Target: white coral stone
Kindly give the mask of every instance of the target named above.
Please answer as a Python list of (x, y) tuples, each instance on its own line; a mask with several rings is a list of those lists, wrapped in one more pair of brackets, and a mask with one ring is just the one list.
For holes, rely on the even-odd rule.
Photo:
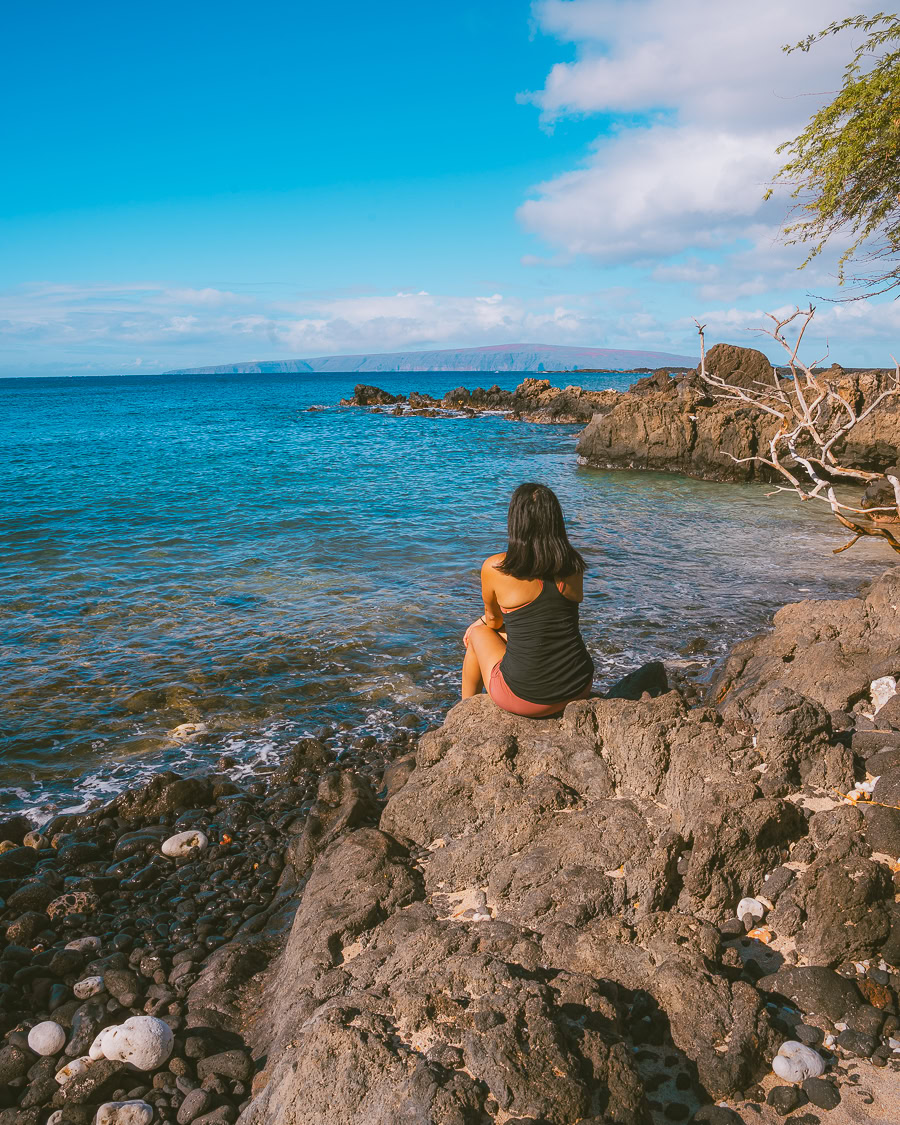
[(153, 1107), (144, 1101), (138, 1100), (131, 1101), (109, 1102), (100, 1105), (94, 1120), (96, 1125), (149, 1125), (153, 1117)]
[(30, 1049), (35, 1053), (42, 1056), (49, 1056), (57, 1054), (65, 1046), (67, 1035), (61, 1025), (53, 1021), (44, 1021), (34, 1026), (29, 1032), (27, 1041)]
[(773, 1061), (773, 1070), (780, 1077), (794, 1083), (800, 1083), (806, 1079), (820, 1076), (825, 1070), (824, 1060), (815, 1050), (797, 1041), (786, 1041), (779, 1049), (778, 1054)]
[(70, 1080), (84, 1073), (89, 1067), (93, 1061), (89, 1056), (82, 1056), (72, 1060), (55, 1073), (55, 1079), (61, 1086)]
[(172, 858), (182, 857), (190, 854), (195, 851), (204, 851), (208, 845), (208, 837), (198, 829), (184, 832), (178, 833), (165, 840), (161, 847), (162, 854)]
[(757, 919), (762, 919), (765, 914), (765, 908), (761, 902), (755, 898), (743, 898), (738, 904), (736, 912), (737, 917), (742, 921), (747, 916)]
[(114, 1028), (108, 1027), (101, 1030), (95, 1038), (89, 1049), (88, 1055), (90, 1059), (95, 1061), (102, 1058), (106, 1057), (103, 1046), (106, 1035)]
[(897, 682), (895, 678), (891, 676), (885, 676), (872, 681), (870, 687), (870, 694), (873, 707), (876, 714), (893, 695), (897, 694)]
[(80, 999), (85, 999), (102, 991), (104, 987), (102, 976), (90, 976), (76, 983), (73, 987), (73, 992), (76, 997)]
[(174, 1036), (168, 1024), (158, 1018), (150, 1016), (136, 1016), (128, 1019), (122, 1024), (107, 1028), (95, 1041), (106, 1058), (128, 1063), (140, 1070), (149, 1071), (154, 1070), (167, 1060), (173, 1048)]

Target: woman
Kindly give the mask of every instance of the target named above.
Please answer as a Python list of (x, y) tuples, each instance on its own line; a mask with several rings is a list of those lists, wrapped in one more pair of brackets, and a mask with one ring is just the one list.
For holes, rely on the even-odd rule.
[(512, 713), (537, 718), (557, 714), (571, 701), (589, 696), (594, 668), (579, 631), (579, 604), (583, 598), (584, 560), (569, 542), (559, 501), (549, 487), (527, 482), (515, 490), (509, 506), (507, 551), (486, 559), (480, 571), (485, 614), (467, 629), (464, 640), (467, 649), (462, 670), (462, 698), (478, 694), (486, 683), (491, 698), (501, 708)]

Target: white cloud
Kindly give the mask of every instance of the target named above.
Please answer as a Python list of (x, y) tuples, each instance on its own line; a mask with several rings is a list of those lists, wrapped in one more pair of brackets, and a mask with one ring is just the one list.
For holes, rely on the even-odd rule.
[(740, 137), (726, 131), (712, 132), (696, 126), (676, 127), (658, 126), (628, 131), (601, 145), (589, 167), (569, 172), (538, 188), (540, 198), (523, 203), (518, 213), (525, 226), (572, 253), (587, 254), (607, 262), (658, 260), (691, 247), (716, 247), (742, 236), (759, 211), (779, 136), (773, 133)]
[(230, 291), (207, 287), (202, 289), (186, 288), (178, 288), (164, 291), (160, 296), (162, 300), (176, 302), (183, 304), (213, 307), (243, 303), (251, 299), (246, 296), (236, 294)]
[[(785, 54), (780, 48), (848, 14), (846, 4), (836, 0), (757, 1), (752, 7), (710, 0), (539, 0), (533, 10), (541, 29), (577, 46), (576, 61), (554, 65), (542, 90), (529, 95), (548, 123), (566, 115), (605, 113), (622, 126), (599, 138), (586, 164), (539, 185), (518, 212), (524, 226), (566, 252), (589, 255), (601, 262), (657, 260), (696, 248), (721, 247), (751, 237), (758, 226), (778, 227), (784, 212), (784, 201), (763, 203), (762, 193), (781, 163), (774, 149), (801, 129), (811, 113), (838, 88), (852, 40), (847, 34), (824, 41), (808, 53)], [(880, 5), (862, 2), (852, 10), (875, 13)]]
[[(851, 303), (812, 302), (816, 307), (814, 319), (805, 333), (801, 356), (807, 362), (817, 361), (828, 355), (828, 362), (837, 362), (846, 367), (861, 366), (889, 368), (895, 365), (891, 354), (900, 355), (900, 344), (892, 344), (891, 340), (900, 341), (900, 303), (893, 301), (882, 302), (869, 300)], [(775, 307), (712, 307), (696, 316), (705, 326), (708, 346), (720, 340), (758, 348), (778, 362), (784, 362), (784, 351), (761, 331), (774, 327), (770, 316), (787, 317), (796, 307), (786, 304)], [(786, 335), (793, 341), (793, 333), (788, 328)]]
[[(336, 297), (308, 297), (288, 302), (239, 295), (229, 302), (227, 292), (216, 290), (217, 299), (204, 301), (167, 286), (147, 283), (133, 286), (33, 286), (0, 295), (0, 322), (4, 351), (0, 361), (7, 372), (15, 375), (28, 355), (38, 349), (50, 367), (63, 362), (70, 368), (92, 363), (94, 370), (126, 369), (140, 362), (158, 369), (248, 360), (474, 345), (495, 342), (601, 343), (619, 331), (621, 294), (600, 311), (594, 298), (556, 294), (531, 300), (494, 293), (472, 296), (438, 295), (425, 292)], [(642, 340), (649, 329), (644, 324), (637, 329)]]

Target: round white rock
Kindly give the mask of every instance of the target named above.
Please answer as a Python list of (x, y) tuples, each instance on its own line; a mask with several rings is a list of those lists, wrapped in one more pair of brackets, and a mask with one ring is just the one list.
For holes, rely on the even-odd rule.
[(772, 1065), (773, 1071), (780, 1077), (792, 1083), (800, 1083), (809, 1078), (819, 1077), (825, 1070), (824, 1060), (815, 1050), (797, 1041), (787, 1041), (780, 1047)]
[(148, 1125), (152, 1120), (154, 1111), (152, 1105), (140, 1100), (109, 1102), (100, 1106), (94, 1119), (95, 1125)]
[(736, 914), (739, 920), (743, 921), (746, 916), (756, 919), (762, 919), (765, 914), (765, 907), (757, 898), (743, 898), (738, 904)]
[(168, 857), (175, 858), (186, 856), (196, 851), (201, 852), (208, 848), (208, 838), (204, 833), (198, 830), (180, 832), (165, 840), (161, 847), (162, 854)]
[(44, 1021), (34, 1026), (29, 1032), (27, 1041), (30, 1049), (35, 1053), (42, 1056), (50, 1056), (58, 1054), (65, 1046), (67, 1035), (64, 1029), (57, 1023), (53, 1021)]
[(128, 1019), (122, 1024), (109, 1027), (100, 1032), (91, 1047), (89, 1053), (92, 1059), (104, 1058), (128, 1063), (140, 1070), (148, 1071), (156, 1069), (169, 1058), (173, 1047), (174, 1035), (168, 1024), (158, 1018), (150, 1016), (135, 1016)]

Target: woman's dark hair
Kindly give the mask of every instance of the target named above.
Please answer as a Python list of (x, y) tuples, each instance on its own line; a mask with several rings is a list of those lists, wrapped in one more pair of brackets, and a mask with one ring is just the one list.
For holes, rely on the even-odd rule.
[(504, 561), (497, 569), (503, 573), (519, 579), (559, 579), (585, 570), (585, 561), (569, 541), (559, 500), (551, 489), (538, 483), (529, 482), (521, 485), (514, 492), (510, 502), (508, 514), (508, 545)]

